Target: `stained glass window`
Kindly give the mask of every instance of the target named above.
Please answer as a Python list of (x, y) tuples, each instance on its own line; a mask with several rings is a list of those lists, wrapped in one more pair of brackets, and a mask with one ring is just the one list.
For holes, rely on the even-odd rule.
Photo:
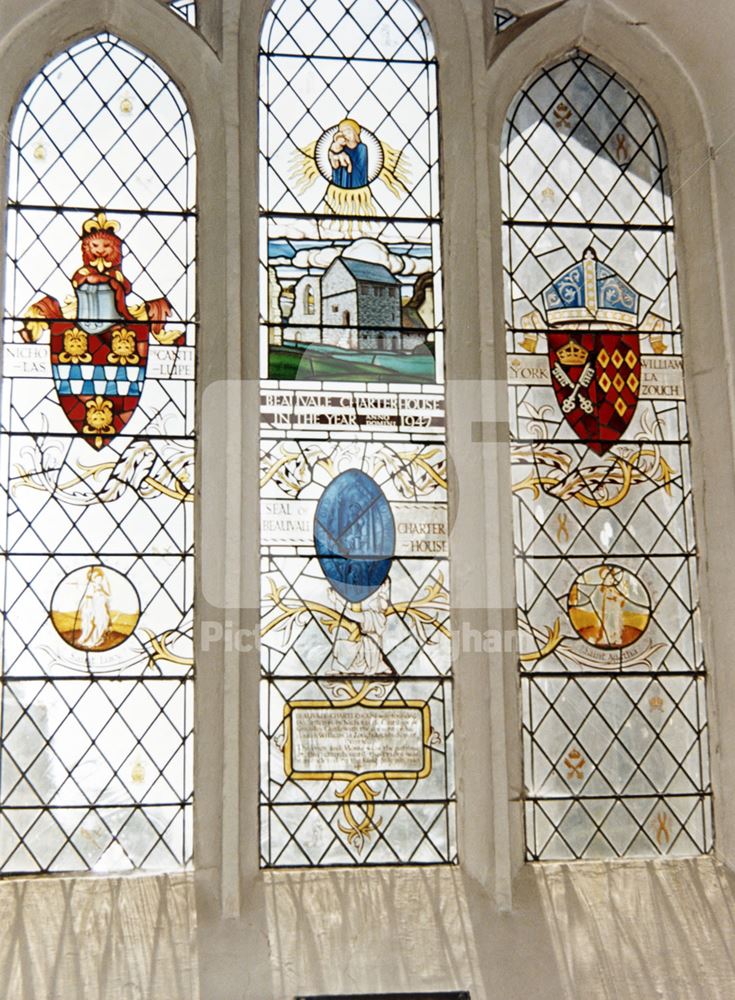
[(697, 562), (682, 351), (692, 334), (682, 330), (678, 305), (674, 222), (664, 139), (648, 106), (623, 80), (582, 52), (540, 73), (515, 100), (507, 117), (502, 155), (503, 223), (517, 589), (522, 703), (527, 853), (531, 859), (680, 855), (709, 851), (712, 841), (704, 669), (698, 612)]
[(195, 208), (194, 139), (184, 99), (165, 73), (149, 58), (110, 34), (81, 41), (49, 63), (27, 87), (11, 127), (0, 437), (2, 517), (2, 723), (0, 761), (0, 867), (4, 873), (173, 867), (191, 856), (193, 523), (192, 514), (194, 455)]
[(197, 20), (197, 11), (196, 0), (168, 0), (172, 9), (189, 23), (196, 26)]
[(493, 11), (494, 21), (494, 25), (496, 33), (500, 33), (508, 28), (518, 20), (517, 16), (505, 8), (495, 7)]
[(447, 549), (447, 483), (444, 412), (436, 64), (428, 23), (409, 0), (276, 0), (263, 28), (260, 71), (262, 398), (261, 542), (262, 560), (261, 842), (263, 866), (292, 866), (430, 863), (454, 861), (452, 744)]

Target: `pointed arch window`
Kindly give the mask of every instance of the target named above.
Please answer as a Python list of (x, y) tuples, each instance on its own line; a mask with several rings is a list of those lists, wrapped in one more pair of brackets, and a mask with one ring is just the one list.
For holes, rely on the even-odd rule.
[(692, 334), (681, 327), (677, 287), (674, 219), (664, 140), (652, 111), (622, 78), (580, 51), (538, 74), (515, 99), (507, 116), (501, 158), (508, 365), (513, 462), (514, 533), (519, 628), (527, 853), (533, 859), (684, 855), (709, 851), (712, 841), (704, 666), (700, 633), (697, 564), (682, 353)]
[(365, 865), (450, 862), (455, 859), (448, 586), (436, 63), (428, 23), (410, 0), (278, 0), (271, 7), (262, 32), (260, 68), (262, 395), (261, 551), (262, 555), (261, 849), (263, 866)]
[(0, 869), (5, 873), (176, 867), (191, 857), (193, 520), (195, 284), (195, 150), (191, 122), (181, 93), (155, 62), (120, 39), (105, 32), (77, 43), (53, 60), (30, 82), (16, 110), (10, 133), (0, 443), (2, 653), (0, 759)]

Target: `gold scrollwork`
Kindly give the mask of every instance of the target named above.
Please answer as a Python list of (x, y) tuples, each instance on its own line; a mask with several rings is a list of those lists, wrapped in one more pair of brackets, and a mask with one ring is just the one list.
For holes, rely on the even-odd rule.
[[(296, 600), (292, 602), (286, 601), (282, 596), (285, 587), (278, 587), (273, 578), (268, 577), (269, 590), (265, 598), (281, 613), (261, 628), (261, 638), (276, 629), (287, 627), (301, 616), (315, 615), (331, 635), (340, 628), (346, 631), (348, 641), (359, 642), (361, 635), (360, 624), (349, 616), (349, 611), (340, 611), (317, 602)], [(419, 599), (389, 605), (384, 613), (386, 618), (393, 615), (409, 619), (427, 642), (432, 642), (431, 633), (435, 630), (450, 639), (451, 634), (449, 629), (437, 616), (448, 607), (448, 597), (442, 573), (437, 573), (437, 580), (427, 586)]]
[[(19, 481), (13, 485), (13, 493), (21, 486), (46, 492), (69, 493), (77, 486), (87, 482), (101, 479), (105, 472), (114, 472), (120, 463), (107, 462), (88, 466), (78, 463), (81, 473), (54, 487), (46, 482), (37, 482), (33, 477), (40, 474), (35, 471), (29, 471), (19, 465), (15, 466)], [(192, 503), (194, 499), (192, 491), (187, 485), (187, 474), (183, 470), (174, 476), (167, 468), (169, 482), (164, 482), (150, 475), (144, 476), (136, 490), (143, 496), (150, 496), (157, 493), (178, 501)], [(109, 498), (102, 494), (90, 494), (89, 502), (97, 499), (104, 503)], [(110, 499), (117, 495), (117, 491), (113, 489)], [(124, 482), (118, 479), (117, 486)], [(74, 495), (74, 500), (79, 501), (79, 497)]]
[(149, 656), (148, 665), (158, 667), (161, 661), (175, 666), (192, 667), (194, 663), (193, 657), (183, 657), (172, 650), (171, 645), (182, 634), (177, 630), (170, 629), (158, 635), (149, 629), (141, 630), (147, 635), (149, 643), (153, 651)]
[(379, 453), (376, 465), (376, 472), (383, 469), (390, 473), (392, 481), (401, 494), (409, 500), (429, 494), (437, 488), (447, 490), (446, 456), (442, 447), (431, 447), (399, 452), (384, 448)]
[[(378, 793), (369, 782), (376, 781), (411, 779), (421, 779), (430, 775), (432, 767), (431, 747), (436, 741), (431, 725), (430, 706), (422, 700), (385, 700), (385, 682), (377, 681), (364, 681), (358, 689), (350, 680), (340, 680), (332, 689), (333, 700), (308, 700), (287, 702), (284, 708), (284, 738), (281, 748), (284, 755), (284, 769), (288, 778), (299, 781), (345, 780), (347, 785), (334, 793), (342, 801), (341, 810), (344, 823), (338, 822), (338, 829), (346, 835), (348, 843), (359, 853), (381, 825), (381, 818), (375, 816), (375, 799)], [(373, 709), (416, 710), (421, 712), (423, 758), (422, 767), (416, 771), (374, 771), (358, 773), (352, 770), (335, 771), (297, 771), (293, 764), (293, 715), (300, 709), (322, 709), (339, 711), (357, 706)], [(352, 799), (357, 791), (362, 795), (361, 818), (355, 814), (357, 803)]]
[(331, 474), (334, 470), (332, 461), (319, 446), (308, 446), (301, 450), (292, 451), (285, 445), (281, 445), (279, 457), (274, 457), (271, 453), (266, 456), (261, 466), (260, 488), (262, 489), (272, 480), (283, 492), (292, 497), (297, 497), (303, 488), (310, 483), (313, 467), (322, 466)]
[(560, 620), (558, 617), (553, 625), (546, 628), (546, 638), (544, 643), (537, 651), (520, 655), (519, 660), (524, 663), (531, 663), (539, 661), (549, 655), (564, 641), (565, 637), (561, 633), (561, 625)]
[[(520, 630), (530, 636), (537, 648), (518, 657), (522, 664), (535, 664), (554, 653), (562, 660), (568, 662), (574, 666), (601, 670), (618, 668), (620, 664), (617, 658), (607, 663), (587, 654), (575, 646), (578, 637), (565, 635), (561, 630), (561, 619), (557, 617), (552, 626), (536, 627), (523, 620), (519, 622)], [(647, 646), (639, 649), (625, 661), (625, 667), (630, 668), (640, 667), (650, 670), (654, 669), (654, 656), (665, 648), (665, 643), (649, 642)]]
[(159, 494), (180, 502), (193, 502), (193, 491), (191, 477), (193, 466), (193, 449), (177, 446), (169, 446), (168, 453), (161, 454), (146, 440), (132, 440), (116, 461), (86, 465), (80, 462), (76, 463), (77, 474), (59, 482), (59, 469), (64, 465), (54, 442), (46, 443), (42, 435), (32, 445), (21, 452), (29, 465), (15, 465), (18, 481), (13, 484), (13, 493), (24, 487), (54, 495), (63, 500), (77, 506), (111, 502), (129, 488), (142, 497), (150, 497)]
[(633, 450), (610, 454), (608, 462), (582, 468), (572, 468), (572, 458), (564, 451), (551, 445), (531, 445), (513, 449), (514, 464), (533, 464), (551, 470), (545, 475), (531, 473), (513, 486), (513, 492), (531, 491), (534, 500), (539, 498), (542, 491), (564, 501), (575, 501), (587, 507), (608, 508), (615, 506), (625, 498), (634, 484), (646, 481), (660, 484), (667, 494), (671, 496), (671, 482), (675, 473), (656, 445), (648, 446), (642, 445)]
[[(408, 499), (426, 496), (437, 489), (447, 490), (446, 456), (442, 447), (420, 447), (411, 450), (398, 452), (388, 448), (382, 448), (375, 457), (374, 474), (385, 471), (401, 495)], [(281, 491), (295, 498), (312, 480), (313, 471), (321, 465), (330, 476), (335, 474), (334, 461), (318, 446), (310, 446), (297, 450), (292, 450), (281, 444), (280, 453), (267, 453), (261, 465), (261, 489), (271, 482), (275, 483)]]
[[(342, 800), (342, 812), (347, 824), (338, 823), (339, 830), (347, 835), (348, 843), (355, 846), (356, 850), (360, 853), (366, 841), (370, 839), (372, 831), (378, 829), (382, 821), (380, 817), (375, 820), (375, 805), (374, 800), (377, 793), (369, 784), (364, 776), (355, 776), (342, 791), (336, 790), (335, 795)], [(351, 798), (353, 793), (358, 790), (362, 793), (365, 802), (364, 809), (364, 816), (361, 821), (355, 818), (351, 805)]]

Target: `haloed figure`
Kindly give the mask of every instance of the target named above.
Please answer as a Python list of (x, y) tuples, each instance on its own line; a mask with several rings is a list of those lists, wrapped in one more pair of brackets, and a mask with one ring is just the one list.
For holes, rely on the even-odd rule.
[(340, 188), (351, 189), (365, 187), (368, 183), (368, 154), (367, 147), (361, 140), (361, 126), (353, 119), (345, 119), (339, 123), (337, 130), (334, 134), (328, 152), (329, 161), (332, 168), (332, 183)]
[(80, 604), (81, 630), (78, 644), (87, 648), (94, 648), (102, 644), (111, 625), (110, 598), (110, 588), (103, 569), (98, 566), (89, 568), (87, 575), (87, 582)]

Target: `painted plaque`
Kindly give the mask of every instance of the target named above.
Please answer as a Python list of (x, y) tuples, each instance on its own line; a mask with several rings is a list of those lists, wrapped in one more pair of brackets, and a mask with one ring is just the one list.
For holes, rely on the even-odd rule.
[(413, 775), (430, 771), (430, 756), (426, 759), (425, 740), (430, 733), (425, 706), (382, 705), (373, 707), (358, 706), (343, 708), (330, 704), (312, 706), (292, 703), (289, 714), (290, 728), (289, 733), (290, 745), (287, 751), (287, 770), (306, 773), (323, 778), (337, 773), (360, 774), (373, 772)]

